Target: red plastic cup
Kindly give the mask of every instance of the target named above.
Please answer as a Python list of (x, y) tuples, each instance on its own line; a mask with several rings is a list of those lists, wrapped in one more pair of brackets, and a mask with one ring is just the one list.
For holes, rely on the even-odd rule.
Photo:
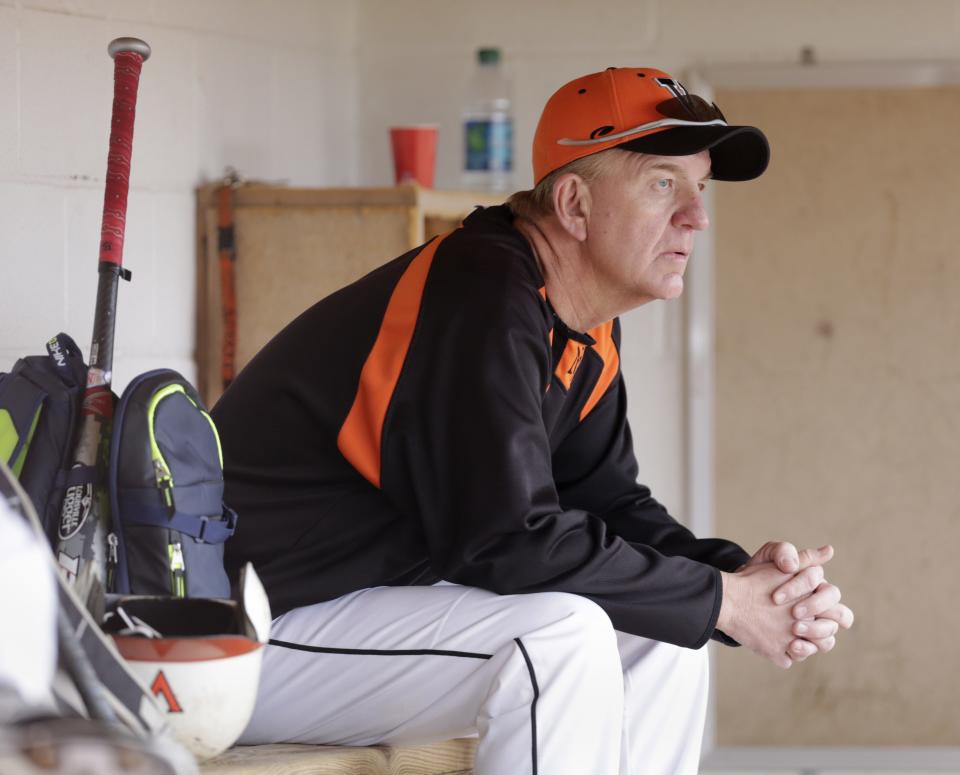
[(431, 125), (391, 126), (390, 133), (396, 184), (415, 182), (426, 188), (433, 188), (437, 139), (437, 126)]

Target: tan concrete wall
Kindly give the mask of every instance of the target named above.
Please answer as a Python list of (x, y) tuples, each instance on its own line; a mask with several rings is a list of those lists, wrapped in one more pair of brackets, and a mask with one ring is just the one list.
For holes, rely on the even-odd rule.
[(811, 546), (833, 541), (838, 553), (831, 572), (859, 617), (854, 629), (828, 658), (813, 658), (784, 674), (747, 653), (720, 650), (718, 673), (718, 743), (742, 745), (959, 745), (957, 709), (960, 578), (953, 555), (960, 540), (960, 238), (960, 88), (904, 90), (812, 90), (720, 92), (718, 100), (732, 120), (745, 118), (765, 128), (775, 152), (769, 173), (753, 185), (717, 186), (717, 531), (753, 547), (770, 538), (786, 538)]

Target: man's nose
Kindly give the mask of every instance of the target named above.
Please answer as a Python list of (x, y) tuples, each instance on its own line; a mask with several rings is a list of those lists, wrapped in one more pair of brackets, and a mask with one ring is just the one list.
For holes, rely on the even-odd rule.
[(686, 227), (691, 228), (696, 231), (701, 231), (707, 229), (709, 225), (709, 220), (704, 203), (703, 197), (701, 193), (697, 192), (682, 206), (677, 210), (674, 216), (674, 225), (680, 227)]

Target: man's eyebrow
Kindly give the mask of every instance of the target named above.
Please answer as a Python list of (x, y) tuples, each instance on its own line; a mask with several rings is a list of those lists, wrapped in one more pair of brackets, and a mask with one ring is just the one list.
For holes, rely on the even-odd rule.
[[(658, 161), (646, 168), (650, 171), (661, 170), (671, 172), (678, 174), (685, 174), (685, 170), (682, 166), (672, 162), (666, 161)], [(711, 169), (706, 175), (701, 178), (702, 181), (710, 180), (714, 176)]]

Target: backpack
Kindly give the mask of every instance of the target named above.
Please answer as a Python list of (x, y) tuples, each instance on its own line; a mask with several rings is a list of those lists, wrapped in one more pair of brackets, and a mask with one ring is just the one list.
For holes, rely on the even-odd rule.
[[(230, 586), (223, 564), (223, 543), (235, 532), (237, 515), (223, 503), (222, 455), (218, 433), (196, 390), (177, 372), (161, 368), (135, 377), (115, 404), (110, 442), (108, 483), (111, 525), (107, 538), (107, 591), (125, 595), (153, 595), (183, 597), (230, 597)], [(9, 373), (0, 373), (0, 459), (10, 467), (35, 506), (51, 545), (55, 546), (66, 487), (94, 480), (94, 469), (71, 466), (87, 370), (78, 346), (63, 332), (47, 342), (47, 355), (20, 358)]]
[(113, 529), (108, 535), (108, 589), (119, 594), (229, 598), (231, 589), (223, 563), (223, 545), (236, 529), (236, 514), (223, 503), (222, 453), (218, 433), (195, 388), (176, 371), (162, 368), (136, 376), (123, 392), (114, 415), (110, 455), (109, 494)]
[[(47, 354), (20, 358), (9, 373), (0, 373), (0, 459), (12, 470), (34, 505), (49, 541), (55, 543), (61, 508), (67, 485), (79, 483), (71, 480), (71, 465), (79, 419), (79, 411), (86, 380), (87, 367), (74, 340), (64, 333), (59, 333), (46, 343)], [(93, 476), (91, 471), (73, 471), (72, 479), (79, 475)]]

